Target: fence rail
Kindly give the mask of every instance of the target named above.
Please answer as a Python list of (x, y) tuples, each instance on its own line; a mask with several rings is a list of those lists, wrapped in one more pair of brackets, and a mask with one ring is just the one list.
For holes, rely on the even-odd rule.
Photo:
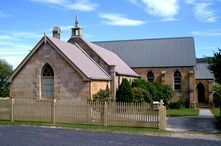
[(64, 123), (87, 124), (107, 125), (120, 126), (147, 127), (157, 128), (161, 129), (165, 129), (166, 121), (166, 109), (161, 102), (160, 107), (154, 110), (149, 104), (145, 103), (118, 103), (114, 102), (112, 103), (90, 102), (86, 102), (71, 100), (47, 100), (39, 99), (41, 100), (31, 99), (0, 99), (0, 119), (15, 121), (13, 120), (32, 121), (39, 121), (57, 123)]

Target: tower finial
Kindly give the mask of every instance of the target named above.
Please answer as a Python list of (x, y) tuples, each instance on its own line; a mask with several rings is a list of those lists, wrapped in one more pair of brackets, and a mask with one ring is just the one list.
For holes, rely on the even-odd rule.
[(75, 27), (79, 27), (78, 18), (78, 14), (76, 14), (75, 25)]

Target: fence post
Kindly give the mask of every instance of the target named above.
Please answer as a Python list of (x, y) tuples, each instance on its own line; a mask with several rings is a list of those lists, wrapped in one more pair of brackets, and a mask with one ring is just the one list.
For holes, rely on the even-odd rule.
[(109, 125), (107, 124), (108, 118), (108, 106), (105, 100), (104, 105), (104, 116), (103, 114), (104, 118), (104, 126), (105, 126)]
[(159, 113), (159, 129), (162, 130), (166, 130), (166, 107), (162, 104), (164, 104), (162, 99), (160, 100)]
[(12, 97), (11, 102), (10, 114), (10, 118), (11, 122), (14, 122), (14, 99)]
[(53, 99), (51, 105), (51, 120), (52, 124), (55, 124), (55, 109), (56, 99)]

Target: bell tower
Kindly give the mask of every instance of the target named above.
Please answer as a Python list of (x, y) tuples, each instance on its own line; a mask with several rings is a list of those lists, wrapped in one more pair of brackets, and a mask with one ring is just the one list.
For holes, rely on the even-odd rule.
[(75, 24), (75, 25), (72, 29), (72, 37), (71, 35), (72, 38), (77, 37), (83, 37), (83, 30), (80, 26), (78, 22), (78, 15), (76, 15)]

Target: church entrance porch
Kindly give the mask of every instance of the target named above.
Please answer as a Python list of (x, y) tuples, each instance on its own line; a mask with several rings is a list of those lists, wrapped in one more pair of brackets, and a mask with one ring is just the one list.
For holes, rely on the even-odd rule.
[(200, 82), (199, 84), (198, 82), (197, 88), (197, 92), (199, 107), (201, 107), (208, 108), (209, 106), (208, 102), (208, 98), (206, 98), (206, 93), (205, 86)]

